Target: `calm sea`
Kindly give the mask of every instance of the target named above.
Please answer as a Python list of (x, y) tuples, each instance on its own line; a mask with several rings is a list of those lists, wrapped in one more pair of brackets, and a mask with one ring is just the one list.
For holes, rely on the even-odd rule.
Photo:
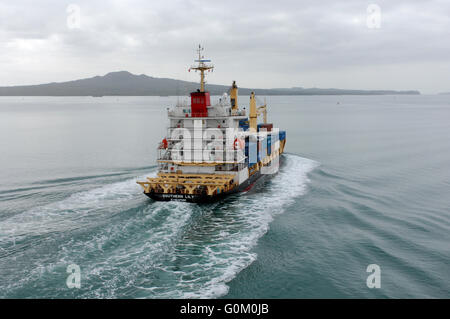
[[(154, 202), (143, 195), (135, 180), (155, 173), (156, 146), (166, 132), (166, 108), (178, 101), (176, 97), (0, 97), (0, 298), (288, 298), (450, 298), (450, 96), (418, 96), (268, 96), (269, 121), (287, 132), (286, 154), (279, 174), (251, 192), (232, 196), (219, 203), (204, 205), (174, 202), (166, 203)], [(369, 289), (366, 283), (370, 264), (379, 265), (381, 287)], [(80, 270), (80, 288), (68, 289), (68, 265), (77, 265)], [(241, 96), (240, 105), (248, 104), (248, 97)]]

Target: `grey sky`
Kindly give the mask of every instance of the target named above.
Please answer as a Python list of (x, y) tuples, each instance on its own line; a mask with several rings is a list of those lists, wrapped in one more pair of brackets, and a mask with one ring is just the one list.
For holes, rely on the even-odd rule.
[[(236, 79), (239, 86), (267, 88), (300, 86), (305, 87), (372, 89), (417, 89), (424, 93), (450, 92), (450, 1), (362, 1), (358, 0), (336, 1), (211, 1), (147, 1), (20, 1), (0, 1), (0, 86), (64, 81), (104, 74), (111, 71), (127, 70), (133, 73), (197, 81), (197, 75), (186, 72), (193, 59), (196, 45), (201, 42), (206, 48), (206, 55), (215, 62), (216, 70), (207, 78), (210, 83), (227, 84)], [(367, 28), (367, 8), (372, 2), (381, 8), (380, 28)], [(69, 28), (67, 22), (69, 15), (67, 9), (69, 4), (77, 4), (80, 10), (79, 28)]]

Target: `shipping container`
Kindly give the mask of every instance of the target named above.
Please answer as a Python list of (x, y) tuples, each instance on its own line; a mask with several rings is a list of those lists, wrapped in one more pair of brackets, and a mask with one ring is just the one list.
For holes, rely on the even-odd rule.
[(258, 155), (259, 155), (258, 159), (259, 161), (263, 159), (263, 158), (267, 156), (267, 138), (265, 137), (261, 137), (261, 135), (258, 139)]
[(249, 141), (248, 146), (248, 150), (249, 166), (251, 166), (259, 161), (258, 156), (258, 151), (257, 142)]

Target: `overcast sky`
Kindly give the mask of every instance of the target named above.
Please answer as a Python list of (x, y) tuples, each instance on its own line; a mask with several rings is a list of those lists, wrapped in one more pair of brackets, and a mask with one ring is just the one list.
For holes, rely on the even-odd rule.
[(131, 0), (123, 1), (45, 1), (0, 0), (0, 86), (64, 81), (106, 74), (112, 71), (127, 70), (133, 73), (195, 81), (198, 75), (186, 72), (194, 57), (195, 49), (199, 42), (204, 45), (206, 55), (212, 59), (217, 68), (208, 78), (209, 83), (228, 84), (235, 79), (240, 87), (263, 88), (300, 86), (305, 87), (371, 89), (417, 89), (424, 93), (450, 92), (450, 1), (414, 1), (363, 1), (359, 0), (333, 1), (273, 1), (238, 1), (230, 0), (212, 1)]

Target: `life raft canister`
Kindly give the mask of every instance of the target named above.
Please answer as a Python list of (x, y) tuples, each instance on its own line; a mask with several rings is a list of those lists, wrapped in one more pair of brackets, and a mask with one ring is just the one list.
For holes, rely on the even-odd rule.
[(242, 139), (236, 138), (234, 141), (234, 148), (235, 150), (239, 149), (243, 149), (244, 147), (244, 143)]

